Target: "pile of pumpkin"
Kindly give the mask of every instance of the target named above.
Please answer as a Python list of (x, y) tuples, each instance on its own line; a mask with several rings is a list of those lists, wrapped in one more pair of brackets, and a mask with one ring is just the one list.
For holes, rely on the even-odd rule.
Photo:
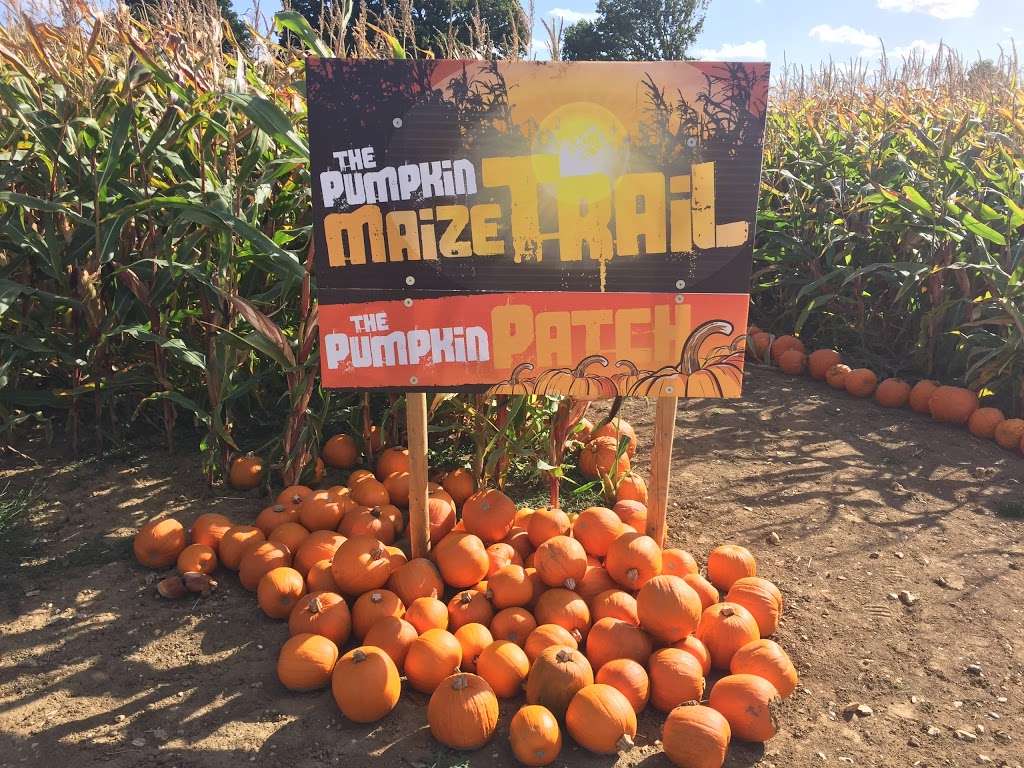
[(1024, 455), (1024, 419), (1008, 418), (999, 408), (980, 405), (978, 393), (966, 388), (946, 385), (927, 379), (911, 384), (899, 378), (887, 378), (879, 382), (878, 374), (867, 368), (852, 369), (844, 363), (840, 354), (833, 349), (819, 349), (808, 354), (802, 341), (794, 335), (775, 336), (751, 325), (748, 330), (748, 352), (754, 359), (773, 362), (785, 373), (792, 375), (809, 375), (857, 398), (873, 398), (882, 408), (908, 408), (920, 414), (929, 415), (937, 421), (965, 427), (977, 438), (993, 440), (1004, 449)]
[[(563, 729), (583, 748), (602, 755), (632, 747), (638, 715), (647, 705), (666, 714), (661, 741), (670, 760), (685, 768), (722, 766), (731, 737), (761, 743), (776, 734), (778, 706), (797, 686), (797, 673), (785, 651), (773, 641), (784, 603), (778, 587), (758, 575), (754, 557), (743, 547), (725, 544), (709, 553), (704, 577), (692, 555), (681, 549), (663, 549), (646, 534), (646, 489), (629, 484), (622, 498), (611, 507), (590, 507), (573, 518), (558, 508), (521, 509), (499, 489), (476, 490), (470, 472), (455, 468), (429, 488), (430, 557), (411, 559), (395, 543), (405, 530), (408, 498), (408, 452), (394, 447), (381, 452), (374, 472), (355, 468), (344, 484), (317, 491), (300, 485), (287, 488), (249, 525), (234, 525), (220, 514), (201, 514), (188, 532), (172, 518), (147, 523), (135, 537), (134, 552), (142, 564), (161, 569), (176, 563), (181, 574), (209, 574), (219, 565), (235, 571), (267, 616), (287, 622), (290, 637), (278, 652), (277, 674), (284, 687), (301, 692), (329, 687), (340, 711), (361, 724), (387, 717), (400, 699), (403, 675), (410, 688), (430, 696), (426, 716), (433, 737), (449, 748), (471, 750), (483, 746), (497, 729), (499, 698), (526, 697), (507, 727), (513, 753), (525, 765), (548, 765), (560, 754)], [(344, 467), (355, 463), (355, 444), (346, 436), (336, 436), (323, 447), (327, 464)], [(710, 676), (719, 677), (705, 697)]]

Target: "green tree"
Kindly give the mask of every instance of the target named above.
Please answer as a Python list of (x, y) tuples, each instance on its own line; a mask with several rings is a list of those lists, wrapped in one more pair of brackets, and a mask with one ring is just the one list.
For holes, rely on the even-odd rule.
[(566, 29), (562, 50), (562, 58), (566, 60), (682, 60), (688, 58), (686, 52), (702, 30), (709, 0), (598, 0), (596, 20), (582, 20)]

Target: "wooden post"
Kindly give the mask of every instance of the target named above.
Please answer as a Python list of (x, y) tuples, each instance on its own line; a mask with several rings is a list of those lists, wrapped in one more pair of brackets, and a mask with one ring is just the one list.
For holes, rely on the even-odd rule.
[(406, 412), (409, 456), (410, 460), (409, 509), (409, 526), (411, 553), (413, 558), (427, 557), (429, 547), (428, 489), (427, 484), (428, 471), (427, 462), (427, 406), (425, 393), (406, 393)]
[(658, 397), (656, 407), (655, 426), (651, 465), (649, 504), (646, 533), (661, 546), (665, 544), (668, 490), (672, 458), (675, 422), (678, 397)]

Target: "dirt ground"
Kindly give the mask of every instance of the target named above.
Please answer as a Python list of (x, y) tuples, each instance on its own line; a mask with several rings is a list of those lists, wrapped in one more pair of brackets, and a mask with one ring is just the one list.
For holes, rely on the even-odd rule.
[[(669, 540), (703, 558), (718, 542), (737, 541), (756, 552), (762, 573), (780, 585), (787, 600), (779, 639), (798, 665), (802, 684), (787, 706), (781, 733), (764, 747), (733, 743), (728, 767), (1021, 765), (1024, 761), (1024, 521), (997, 515), (1002, 504), (1024, 502), (1024, 459), (908, 412), (892, 412), (836, 394), (823, 385), (757, 370), (750, 372), (743, 401), (694, 401), (680, 410), (671, 495)], [(231, 573), (220, 573), (221, 590), (207, 601), (169, 603), (154, 597), (153, 576), (130, 559), (130, 536), (146, 518), (169, 512), (186, 522), (208, 510), (249, 522), (261, 508), (260, 499), (209, 490), (199, 477), (197, 458), (153, 453), (72, 464), (58, 458), (40, 459), (41, 467), (0, 457), (0, 487), (40, 484), (41, 499), (31, 524), (28, 559), (5, 556), (0, 576), (0, 766), (236, 766), (247, 763), (294, 768), (325, 765), (402, 767), (513, 765), (505, 728), (518, 702), (504, 703), (497, 737), (477, 754), (461, 755), (439, 748), (425, 729), (426, 697), (406, 689), (394, 714), (372, 728), (345, 722), (327, 692), (299, 695), (284, 691), (274, 676), (276, 650), (288, 634), (284, 624), (267, 619)], [(567, 742), (555, 766), (669, 766), (656, 744), (662, 718), (644, 714), (636, 749), (615, 759), (594, 757)], [(641, 435), (640, 457), (649, 456), (653, 407), (639, 401), (624, 410)]]

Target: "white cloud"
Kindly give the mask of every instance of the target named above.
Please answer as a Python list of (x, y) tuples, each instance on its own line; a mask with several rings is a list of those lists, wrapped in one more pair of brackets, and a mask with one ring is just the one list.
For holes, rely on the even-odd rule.
[(566, 24), (572, 24), (582, 20), (595, 20), (599, 15), (595, 12), (582, 12), (569, 9), (559, 8), (554, 8), (550, 10), (550, 15), (564, 20)]
[(692, 52), (698, 59), (711, 60), (720, 60), (724, 61), (742, 59), (767, 60), (767, 44), (765, 40), (759, 40), (740, 43), (725, 43), (717, 49), (711, 49), (705, 48), (697, 49)]
[(979, 0), (877, 0), (878, 8), (885, 10), (894, 10), (907, 13), (912, 12), (925, 13), (939, 19), (946, 20), (958, 18), (971, 18), (975, 13), (979, 5)]
[(537, 37), (532, 37), (529, 50), (529, 57), (536, 60), (545, 61), (549, 60), (551, 55), (549, 44), (547, 38)]
[(856, 45), (865, 48), (877, 48), (881, 45), (879, 37), (868, 33), (863, 30), (844, 25), (837, 27), (833, 27), (827, 24), (821, 24), (812, 28), (809, 32), (810, 37), (826, 43)]
[(905, 46), (899, 46), (886, 52), (889, 57), (895, 59), (904, 59), (910, 56), (917, 55), (922, 55), (926, 58), (931, 58), (939, 51), (940, 43), (917, 39)]

